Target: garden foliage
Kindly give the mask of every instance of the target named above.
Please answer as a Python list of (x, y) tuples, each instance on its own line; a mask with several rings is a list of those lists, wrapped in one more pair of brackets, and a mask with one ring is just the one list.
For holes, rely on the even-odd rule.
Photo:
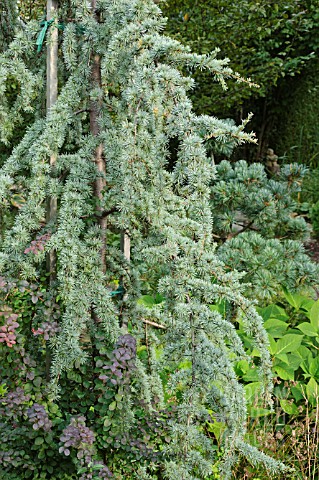
[[(254, 348), (250, 338), (239, 328), (239, 332), (251, 361), (239, 361), (236, 367), (236, 372), (245, 385), (250, 423), (248, 430), (251, 441), (258, 447), (265, 447), (268, 453), (276, 452), (295, 469), (292, 475), (294, 479), (317, 478), (318, 474), (319, 396), (319, 363), (317, 354), (319, 337), (319, 301), (300, 294), (292, 294), (285, 289), (283, 298), (276, 304), (270, 304), (258, 310), (262, 317), (270, 340), (270, 351), (272, 359), (272, 368), (275, 378), (274, 385), (275, 414), (265, 407), (259, 394), (261, 385), (256, 373), (256, 367), (259, 354)], [(253, 470), (249, 468), (251, 475), (247, 478), (254, 478)]]
[[(318, 97), (318, 86), (317, 79), (319, 68), (318, 60), (316, 59), (315, 63), (311, 63), (311, 68), (291, 79), (290, 88), (286, 88), (284, 84), (277, 94), (281, 101), (276, 105), (274, 116), (281, 119), (276, 124), (272, 134), (272, 145), (276, 145), (276, 152), (284, 156), (287, 162), (296, 162), (305, 164), (312, 169), (318, 168), (319, 162), (319, 135), (316, 127), (318, 115), (319, 102)], [(291, 94), (292, 90), (294, 92), (293, 101)]]
[(251, 76), (261, 87), (257, 90), (248, 88), (244, 85), (230, 85), (222, 101), (218, 95), (217, 106), (211, 94), (211, 86), (208, 78), (201, 74), (200, 91), (196, 92), (196, 105), (199, 110), (223, 115), (228, 107), (232, 111), (244, 103), (248, 106), (247, 100), (252, 97), (268, 97), (283, 77), (297, 76), (306, 64), (315, 62), (315, 54), (319, 46), (315, 32), (318, 25), (318, 0), (278, 2), (274, 4), (247, 0), (241, 0), (240, 5), (226, 0), (194, 2), (186, 0), (167, 0), (163, 7), (169, 21), (168, 26), (170, 31), (175, 37), (191, 46), (195, 50), (206, 54), (213, 46), (219, 46), (222, 55), (231, 58), (233, 64), (240, 73)]
[(274, 297), (282, 295), (282, 285), (293, 291), (318, 284), (318, 268), (309, 258), (305, 252), (302, 241), (309, 237), (309, 228), (303, 217), (297, 215), (298, 203), (294, 200), (301, 190), (304, 177), (307, 171), (304, 166), (296, 164), (284, 165), (276, 175), (269, 176), (262, 164), (249, 165), (243, 160), (232, 164), (225, 160), (216, 166), (216, 178), (212, 181), (211, 196), (211, 205), (214, 221), (214, 234), (221, 245), (216, 252), (229, 269), (246, 272), (243, 280), (247, 283), (246, 295), (268, 302)]
[[(220, 463), (221, 478), (228, 479), (239, 454), (275, 473), (286, 468), (245, 441), (246, 421), (245, 387), (238, 380), (233, 366), (246, 358), (243, 342), (233, 326), (239, 323), (260, 354), (258, 364), (266, 402), (271, 398), (271, 359), (268, 349), (268, 337), (254, 303), (243, 295), (242, 274), (227, 269), (216, 253), (212, 232), (211, 185), (217, 171), (206, 151), (204, 142), (213, 138), (217, 143), (255, 141), (244, 129), (246, 122), (238, 126), (205, 115), (195, 116), (187, 92), (194, 86), (184, 69), (205, 68), (223, 86), (228, 78), (243, 82), (216, 54), (198, 55), (161, 33), (165, 24), (158, 7), (150, 0), (100, 0), (96, 12), (80, 0), (60, 3), (59, 24), (63, 30), (60, 42), (60, 80), (58, 100), (46, 116), (42, 113), (44, 48), (39, 55), (34, 45), (40, 26), (31, 20), (0, 57), (0, 92), (5, 93), (9, 78), (18, 84), (14, 103), (1, 96), (1, 138), (8, 143), (25, 112), (36, 118), (0, 170), (0, 196), (2, 209), (14, 213), (3, 234), (0, 256), (1, 282), (1, 327), (0, 356), (1, 388), (0, 455), (3, 478), (66, 479), (130, 478), (179, 480), (209, 478), (215, 458), (215, 445), (205, 426), (212, 416), (225, 424), (223, 440), (225, 454)], [(47, 253), (55, 250), (57, 258), (56, 282), (48, 282), (45, 263)], [(119, 249), (118, 237), (122, 231), (131, 239), (131, 261)], [(48, 221), (46, 215), (47, 200), (52, 197), (58, 200), (58, 216)], [(102, 144), (105, 172), (98, 171), (94, 158)], [(88, 115), (92, 109), (98, 112), (98, 132), (92, 132)], [(171, 140), (178, 142), (176, 161), (169, 165)], [(209, 307), (227, 301), (227, 316)], [(12, 191), (23, 192), (23, 201), (12, 205)], [(105, 186), (98, 196), (95, 188), (102, 178)], [(55, 154), (56, 166), (52, 169), (47, 160)], [(91, 72), (99, 64), (100, 82)], [(101, 220), (107, 220), (106, 232), (101, 229)]]
[[(218, 45), (222, 57), (229, 57), (235, 70), (253, 79), (261, 87), (250, 89), (246, 85), (230, 84), (229, 89), (220, 95), (212, 85), (206, 72), (197, 72), (195, 76), (197, 87), (192, 96), (196, 112), (240, 118), (252, 110), (255, 115), (254, 128), (259, 139), (258, 160), (264, 156), (268, 146), (275, 147), (280, 154), (289, 153), (289, 147), (298, 147), (301, 160), (310, 163), (310, 158), (317, 152), (310, 143), (317, 142), (317, 132), (313, 127), (316, 123), (316, 81), (318, 69), (317, 54), (319, 46), (317, 32), (319, 20), (319, 0), (296, 1), (258, 2), (251, 0), (241, 0), (240, 4), (227, 0), (209, 0), (198, 2), (190, 0), (167, 0), (163, 5), (164, 13), (169, 18), (168, 25), (170, 34), (200, 53), (206, 53)], [(291, 151), (290, 160), (296, 161), (296, 155)], [(299, 150), (300, 139), (303, 146)], [(270, 140), (277, 143), (268, 144)], [(315, 80), (311, 81), (313, 75)]]

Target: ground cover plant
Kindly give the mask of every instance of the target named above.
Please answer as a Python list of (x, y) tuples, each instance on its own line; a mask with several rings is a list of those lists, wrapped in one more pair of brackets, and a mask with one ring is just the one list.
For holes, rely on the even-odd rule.
[[(250, 419), (249, 431), (251, 440), (255, 445), (264, 447), (268, 453), (277, 452), (278, 456), (294, 467), (294, 471), (290, 478), (299, 479), (315, 479), (318, 475), (319, 396), (318, 342), (319, 338), (319, 302), (308, 296), (298, 294), (294, 294), (284, 291), (284, 295), (280, 303), (269, 305), (259, 310), (264, 320), (264, 325), (268, 333), (270, 341), (270, 351), (273, 364), (274, 382), (275, 414), (263, 407), (261, 397), (257, 394), (260, 386), (256, 373), (256, 362), (249, 363), (240, 361), (237, 365), (237, 373), (244, 383), (247, 392), (248, 408)], [(239, 466), (235, 474), (235, 478), (255, 478), (256, 475), (264, 478), (262, 471), (251, 468), (247, 463)], [(255, 353), (248, 337), (243, 333), (244, 343), (250, 354), (250, 358), (254, 358)]]

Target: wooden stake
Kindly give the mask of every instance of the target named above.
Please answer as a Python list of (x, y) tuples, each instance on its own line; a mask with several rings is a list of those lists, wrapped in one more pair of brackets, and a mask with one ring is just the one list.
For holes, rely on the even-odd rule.
[[(121, 249), (124, 255), (124, 256), (128, 262), (130, 261), (131, 253), (130, 237), (127, 232), (123, 232), (121, 235)], [(122, 312), (121, 319), (121, 324), (123, 329), (127, 331), (128, 325), (128, 317), (125, 311), (125, 307), (124, 306), (124, 311)], [(124, 303), (128, 299), (128, 295), (124, 294), (123, 299)], [(123, 280), (121, 279), (120, 283), (122, 284)]]
[[(58, 30), (56, 25), (57, 21), (58, 4), (58, 0), (47, 0), (47, 22), (54, 18), (55, 20), (48, 33), (47, 50), (47, 80), (46, 109), (48, 114), (51, 108), (55, 103), (57, 99), (58, 93)], [(48, 254), (47, 261), (47, 270), (50, 275), (50, 285), (56, 280), (56, 251), (52, 251)], [(56, 220), (57, 212), (57, 198), (53, 197), (48, 199), (47, 218), (48, 223), (52, 223)], [(49, 162), (52, 169), (55, 167), (57, 158), (56, 152), (53, 152), (50, 157)]]
[(57, 72), (58, 50), (58, 37), (57, 20), (58, 4), (58, 0), (47, 0), (47, 22), (55, 18), (55, 22), (50, 29), (48, 34), (47, 51), (47, 113), (55, 103), (57, 99), (58, 91), (58, 77)]
[(127, 232), (121, 234), (121, 249), (123, 253), (126, 260), (130, 261), (131, 253), (130, 238)]
[(167, 327), (163, 325), (157, 323), (146, 319), (142, 319), (143, 323), (149, 325), (150, 325), (156, 328), (163, 329), (167, 329)]

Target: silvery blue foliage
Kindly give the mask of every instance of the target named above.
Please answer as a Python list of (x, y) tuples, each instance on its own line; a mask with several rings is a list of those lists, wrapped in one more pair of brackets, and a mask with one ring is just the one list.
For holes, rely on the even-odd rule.
[[(88, 360), (89, 352), (81, 342), (81, 334), (94, 328), (92, 319), (97, 319), (104, 329), (106, 342), (115, 344), (120, 335), (125, 335), (120, 321), (124, 314), (129, 322), (132, 335), (139, 341), (146, 318), (166, 325), (166, 333), (152, 343), (165, 345), (161, 355), (152, 354), (149, 366), (137, 362), (140, 394), (148, 398), (160, 391), (159, 371), (162, 365), (173, 368), (168, 387), (172, 394), (181, 392), (176, 419), (171, 426), (171, 441), (166, 449), (165, 476), (169, 479), (203, 479), (210, 475), (213, 459), (212, 443), (202, 429), (212, 409), (226, 424), (223, 480), (229, 479), (237, 454), (244, 454), (254, 462), (260, 461), (271, 471), (283, 469), (282, 465), (258, 452), (244, 442), (246, 414), (244, 392), (234, 373), (233, 363), (244, 356), (243, 347), (234, 327), (237, 316), (241, 317), (261, 353), (260, 375), (265, 379), (265, 398), (269, 400), (271, 381), (267, 335), (251, 301), (244, 296), (240, 273), (226, 271), (216, 253), (212, 234), (211, 183), (215, 176), (215, 168), (206, 152), (205, 141), (213, 138), (217, 143), (231, 141), (236, 145), (255, 139), (244, 131), (245, 122), (239, 126), (212, 117), (195, 115), (187, 94), (194, 82), (184, 73), (194, 68), (207, 69), (224, 88), (226, 78), (242, 81), (214, 51), (211, 55), (198, 55), (162, 34), (165, 22), (157, 5), (151, 0), (99, 0), (99, 22), (85, 1), (73, 0), (71, 4), (74, 22), (66, 25), (61, 43), (61, 68), (63, 73), (58, 100), (47, 116), (36, 120), (0, 171), (0, 200), (5, 206), (15, 183), (22, 187), (27, 200), (15, 217), (14, 225), (6, 233), (1, 246), (0, 263), (2, 272), (30, 279), (39, 277), (44, 254), (54, 249), (58, 257), (57, 287), (63, 308), (59, 332), (55, 340), (51, 372), (53, 393), (58, 394), (58, 380), (62, 372)], [(7, 78), (16, 78), (20, 85), (17, 103), (12, 107), (1, 97), (1, 113), (11, 121), (2, 125), (3, 140), (7, 140), (15, 124), (15, 115), (32, 110), (33, 104), (41, 99), (42, 71), (31, 71), (27, 66), (34, 55), (35, 24), (30, 23), (0, 58), (0, 92), (4, 92)], [(120, 231), (127, 231), (131, 239), (131, 259), (129, 263), (117, 247), (108, 242), (106, 252), (106, 274), (101, 267), (101, 234), (98, 215), (107, 215), (107, 236)], [(165, 300), (151, 309), (136, 302), (149, 284)], [(51, 233), (42, 253), (35, 255), (24, 253), (37, 236), (47, 232)], [(56, 222), (46, 223), (46, 201), (51, 195), (58, 198), (59, 211)], [(88, 110), (93, 104), (98, 111), (99, 135), (89, 133)], [(94, 161), (95, 149), (102, 143), (106, 169), (105, 176), (97, 171)], [(224, 318), (208, 306), (224, 299), (229, 303), (231, 314)], [(101, 83), (95, 85), (91, 77), (92, 61), (97, 54), (101, 68)], [(111, 296), (109, 284), (120, 278), (125, 290), (124, 298)], [(177, 138), (178, 148), (176, 163), (169, 169), (169, 141)], [(100, 199), (95, 198), (94, 184), (100, 175), (104, 176), (106, 186)], [(50, 169), (48, 158), (57, 154), (56, 169)], [(189, 361), (189, 368), (176, 368), (184, 360)]]

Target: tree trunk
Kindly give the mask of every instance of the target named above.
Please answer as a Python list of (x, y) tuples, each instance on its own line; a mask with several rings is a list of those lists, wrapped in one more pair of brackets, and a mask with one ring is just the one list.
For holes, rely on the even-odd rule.
[[(106, 185), (105, 178), (106, 167), (105, 166), (105, 160), (103, 154), (103, 145), (99, 144), (96, 149), (94, 160), (98, 171), (101, 176), (96, 179), (95, 184), (95, 194), (97, 202), (97, 212), (99, 219), (99, 223), (101, 230), (101, 239), (102, 243), (101, 252), (101, 261), (103, 272), (105, 272), (106, 268), (105, 256), (106, 254), (106, 238), (107, 218), (103, 214), (103, 207), (102, 203), (103, 197), (103, 191)], [(92, 102), (90, 108), (90, 126), (91, 132), (94, 136), (98, 136), (100, 132), (100, 129), (98, 124), (99, 104)], [(101, 68), (99, 55), (95, 54), (93, 59), (92, 76), (92, 83), (100, 87), (101, 85)], [(91, 0), (92, 11), (94, 12), (95, 19), (99, 22), (99, 15), (96, 11), (96, 0)]]

